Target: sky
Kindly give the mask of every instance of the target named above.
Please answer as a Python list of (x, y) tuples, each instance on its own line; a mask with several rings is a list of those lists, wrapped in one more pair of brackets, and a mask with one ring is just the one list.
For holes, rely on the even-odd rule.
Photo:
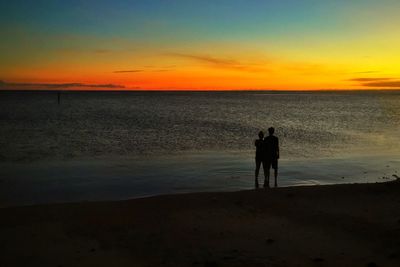
[(0, 89), (61, 89), (130, 90), (289, 90), (340, 89), (387, 89), (400, 88), (400, 1), (396, 0), (245, 0), (144, 0), (140, 1), (130, 0), (68, 0), (0, 0)]

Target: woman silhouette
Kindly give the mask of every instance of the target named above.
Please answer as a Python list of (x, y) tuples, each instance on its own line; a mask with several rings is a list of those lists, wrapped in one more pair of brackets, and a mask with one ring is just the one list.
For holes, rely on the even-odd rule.
[(265, 174), (264, 157), (264, 134), (261, 130), (258, 135), (260, 139), (256, 139), (254, 143), (254, 144), (256, 148), (256, 153), (255, 160), (256, 164), (255, 175), (255, 188), (259, 188), (258, 177), (261, 164), (263, 163), (263, 167), (264, 171)]

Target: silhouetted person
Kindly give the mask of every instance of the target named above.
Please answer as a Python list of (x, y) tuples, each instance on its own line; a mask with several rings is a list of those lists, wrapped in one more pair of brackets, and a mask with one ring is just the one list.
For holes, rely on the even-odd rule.
[(264, 163), (265, 152), (264, 151), (264, 134), (261, 130), (258, 135), (259, 137), (259, 139), (255, 140), (254, 145), (255, 143), (256, 149), (256, 153), (255, 160), (256, 164), (255, 175), (255, 187), (257, 188), (259, 187), (258, 178), (260, 167), (263, 163), (264, 175), (265, 176), (266, 171)]
[(269, 135), (270, 136), (265, 137), (264, 140), (264, 159), (265, 163), (264, 168), (264, 172), (266, 173), (266, 177), (264, 183), (264, 187), (269, 187), (270, 170), (271, 166), (274, 170), (274, 186), (277, 187), (278, 164), (279, 154), (279, 139), (275, 136), (274, 135), (274, 129), (275, 128), (271, 127), (268, 129)]

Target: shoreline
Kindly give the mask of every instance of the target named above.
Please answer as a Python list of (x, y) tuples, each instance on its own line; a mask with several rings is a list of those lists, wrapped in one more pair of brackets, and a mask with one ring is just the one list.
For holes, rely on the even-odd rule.
[[(36, 162), (31, 164), (17, 163), (0, 163), (0, 207), (20, 206), (36, 204), (93, 201), (106, 201), (130, 199), (140, 197), (180, 193), (209, 192), (228, 192), (253, 189), (254, 185), (254, 159), (246, 154), (213, 153), (215, 154), (206, 154), (185, 155), (185, 157), (169, 157), (138, 160), (105, 160), (55, 161)], [(311, 185), (363, 183), (383, 182), (393, 180), (400, 175), (400, 161), (392, 155), (372, 156), (322, 159), (284, 160), (280, 162), (282, 167), (279, 172), (278, 183), (280, 187)], [(258, 179), (263, 180), (263, 169)]]
[(156, 196), (129, 200), (55, 204), (2, 208), (2, 219), (0, 223), (0, 247), (3, 252), (2, 265), (9, 266), (203, 266), (398, 266), (400, 262), (400, 181), (396, 180), (384, 183), (302, 186), (229, 192), (194, 193)]
[(199, 191), (191, 192), (169, 193), (164, 193), (148, 195), (144, 195), (135, 197), (118, 199), (92, 200), (71, 201), (61, 202), (37, 203), (22, 205), (0, 206), (0, 211), (6, 209), (32, 208), (37, 207), (42, 207), (62, 205), (70, 205), (93, 204), (110, 203), (127, 202), (148, 199), (170, 197), (187, 196), (202, 194), (213, 194), (217, 195), (250, 192), (271, 192), (271, 190), (298, 189), (317, 187), (317, 188), (322, 187), (323, 188), (327, 187), (344, 186), (359, 186), (376, 185), (396, 183), (400, 183), (400, 176), (392, 175), (395, 177), (389, 179), (375, 182), (358, 183), (358, 182), (353, 183), (349, 182), (345, 183), (327, 184), (306, 184), (283, 186), (264, 188), (263, 187), (262, 179), (259, 180), (260, 184), (259, 188), (255, 189), (253, 185), (253, 189), (240, 189), (233, 191)]

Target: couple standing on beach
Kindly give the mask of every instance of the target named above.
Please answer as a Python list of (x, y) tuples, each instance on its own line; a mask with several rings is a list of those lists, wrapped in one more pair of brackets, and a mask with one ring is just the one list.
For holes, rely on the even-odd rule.
[(264, 188), (270, 187), (269, 186), (270, 171), (271, 165), (274, 170), (274, 186), (277, 187), (278, 164), (279, 154), (279, 140), (274, 134), (274, 127), (270, 127), (268, 130), (269, 134), (270, 135), (264, 138), (264, 134), (261, 130), (258, 135), (259, 139), (255, 140), (256, 151), (256, 155), (255, 186), (257, 188), (259, 188), (258, 177), (261, 164), (263, 165), (264, 175), (265, 179), (264, 180)]

